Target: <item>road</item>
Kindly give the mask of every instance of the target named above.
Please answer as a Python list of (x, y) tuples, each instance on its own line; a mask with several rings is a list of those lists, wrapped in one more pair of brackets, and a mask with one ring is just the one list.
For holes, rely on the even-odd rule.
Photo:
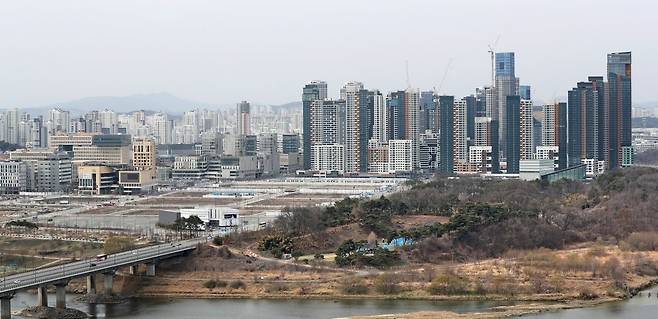
[(108, 255), (105, 260), (98, 261), (94, 259), (83, 260), (21, 273), (2, 278), (0, 284), (0, 295), (55, 282), (84, 276), (105, 271), (115, 270), (117, 268), (150, 261), (155, 259), (162, 258), (177, 254), (194, 249), (198, 244), (206, 241), (205, 237), (177, 242), (162, 244), (137, 249), (120, 253)]

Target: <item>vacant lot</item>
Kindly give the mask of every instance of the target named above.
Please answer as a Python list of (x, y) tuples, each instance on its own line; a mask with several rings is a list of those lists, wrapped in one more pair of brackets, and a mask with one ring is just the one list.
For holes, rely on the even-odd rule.
[(49, 256), (63, 258), (75, 257), (80, 258), (86, 256), (94, 256), (100, 251), (102, 244), (56, 240), (26, 239), (21, 239), (0, 237), (0, 251), (6, 254), (33, 256)]

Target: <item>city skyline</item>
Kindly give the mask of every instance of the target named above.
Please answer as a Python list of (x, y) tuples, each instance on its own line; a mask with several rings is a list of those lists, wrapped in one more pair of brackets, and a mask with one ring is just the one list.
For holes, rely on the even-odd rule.
[[(634, 1), (613, 9), (612, 2), (597, 1), (594, 12), (590, 8), (594, 2), (586, 1), (577, 3), (557, 2), (541, 5), (518, 2), (488, 2), (474, 1), (464, 4), (437, 4), (412, 1), (406, 4), (404, 20), (389, 27), (385, 18), (400, 8), (391, 2), (361, 2), (350, 5), (355, 14), (343, 14), (341, 3), (316, 4), (313, 8), (305, 8), (294, 2), (277, 3), (255, 2), (226, 5), (221, 7), (171, 4), (154, 7), (148, 1), (130, 6), (132, 15), (124, 15), (128, 5), (119, 1), (107, 6), (70, 1), (43, 4), (36, 10), (27, 2), (2, 4), (3, 11), (9, 13), (2, 23), (1, 36), (5, 39), (6, 49), (1, 51), (0, 58), (6, 65), (0, 84), (4, 89), (0, 99), (0, 108), (45, 106), (89, 96), (122, 96), (166, 91), (182, 97), (215, 105), (229, 106), (246, 99), (255, 104), (282, 104), (299, 100), (297, 88), (310, 80), (323, 79), (332, 85), (330, 96), (336, 96), (340, 85), (355, 80), (384, 92), (407, 87), (404, 61), (408, 61), (411, 86), (425, 91), (436, 87), (440, 94), (463, 96), (490, 82), (490, 64), (488, 48), (500, 36), (496, 51), (512, 51), (516, 53), (516, 74), (533, 88), (533, 98), (547, 104), (555, 98), (565, 101), (568, 85), (583, 74), (606, 75), (597, 73), (606, 62), (598, 53), (633, 50), (636, 67), (633, 100), (640, 104), (657, 100), (649, 86), (658, 69), (653, 48), (646, 40), (652, 32), (642, 26), (649, 22), (650, 4)], [(606, 37), (583, 38), (576, 30), (588, 27), (593, 20), (606, 31)], [(511, 22), (495, 18), (510, 7), (519, 12)], [(563, 24), (537, 23), (540, 17), (559, 16)], [(632, 21), (618, 22), (619, 12), (637, 12)], [(450, 27), (466, 17), (475, 21), (461, 28)], [(86, 30), (73, 37), (65, 36), (82, 26)], [(583, 9), (591, 13), (584, 20), (579, 14)], [(122, 17), (120, 26), (114, 23), (115, 14)], [(260, 54), (265, 47), (272, 48), (267, 55)], [(300, 40), (311, 35), (318, 41)], [(355, 29), (357, 35), (342, 36)], [(288, 12), (291, 5), (301, 10)], [(359, 12), (369, 12), (361, 20)], [(144, 18), (153, 23), (145, 27)], [(184, 45), (171, 46), (176, 40)], [(34, 19), (26, 19), (28, 11)]]

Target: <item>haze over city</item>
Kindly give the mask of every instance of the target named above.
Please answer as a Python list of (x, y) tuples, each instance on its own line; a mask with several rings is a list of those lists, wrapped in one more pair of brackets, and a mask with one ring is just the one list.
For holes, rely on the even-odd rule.
[(180, 0), (47, 1), (17, 0), (0, 2), (0, 319), (23, 318), (75, 319), (98, 318), (132, 319), (229, 318), (252, 319), (332, 318), (371, 319), (494, 319), (530, 317), (537, 319), (591, 318), (610, 319), (654, 318), (658, 308), (658, 95), (653, 87), (658, 74), (655, 16), (658, 6), (649, 1), (431, 0), (240, 1)]
[(546, 102), (565, 97), (565, 92), (585, 74), (602, 75), (606, 61), (602, 52), (634, 51), (634, 105), (658, 100), (651, 86), (658, 73), (658, 58), (652, 25), (656, 5), (649, 1), (515, 1), (367, 1), (246, 1), (232, 2), (200, 1), (67, 1), (6, 1), (0, 4), (0, 47), (0, 108), (48, 106), (90, 96), (119, 96), (165, 92), (194, 101), (229, 107), (246, 98), (256, 104), (280, 104), (300, 100), (299, 88), (308, 81), (321, 78), (330, 84), (330, 95), (337, 95), (339, 86), (350, 80), (359, 80), (369, 87), (385, 91), (406, 88), (405, 61), (409, 63), (410, 86), (428, 90), (436, 87), (444, 94), (463, 96), (490, 82), (490, 63), (488, 49), (499, 38), (496, 51), (515, 51), (517, 75), (533, 88), (533, 98)]

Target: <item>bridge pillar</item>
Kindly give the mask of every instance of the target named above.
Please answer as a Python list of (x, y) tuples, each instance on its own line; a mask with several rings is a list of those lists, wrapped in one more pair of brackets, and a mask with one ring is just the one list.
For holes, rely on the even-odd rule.
[(86, 277), (87, 289), (87, 293), (88, 295), (92, 295), (96, 294), (96, 288), (95, 275), (91, 274)]
[(138, 271), (137, 265), (131, 265), (129, 268), (129, 273), (132, 275), (137, 275)]
[(103, 273), (104, 281), (104, 293), (107, 295), (112, 295), (113, 281), (114, 272), (105, 272), (107, 273)]
[(47, 289), (45, 286), (41, 286), (37, 288), (37, 305), (40, 306), (46, 307), (48, 306), (48, 302)]
[(152, 263), (147, 263), (146, 266), (146, 275), (149, 276), (155, 276), (155, 264), (154, 262)]
[(59, 309), (65, 309), (66, 307), (66, 294), (65, 289), (67, 285), (67, 282), (57, 282), (59, 283), (55, 283), (56, 291), (56, 308)]
[(13, 294), (8, 294), (0, 296), (0, 319), (11, 319), (11, 299), (13, 298)]

